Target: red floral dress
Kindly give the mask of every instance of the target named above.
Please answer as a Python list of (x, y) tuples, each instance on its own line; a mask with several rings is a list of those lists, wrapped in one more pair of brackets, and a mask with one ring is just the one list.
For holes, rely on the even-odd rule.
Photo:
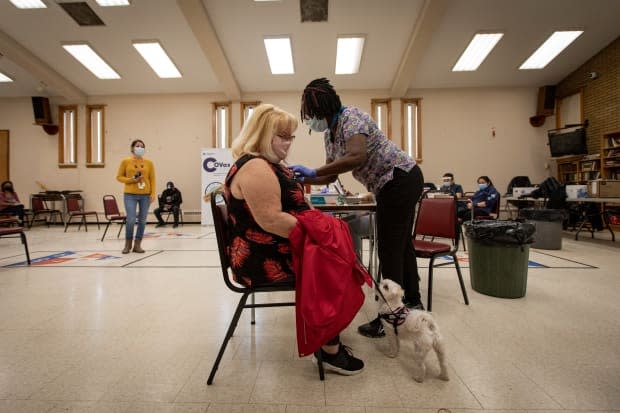
[[(265, 231), (256, 222), (245, 200), (236, 199), (231, 193), (230, 186), (232, 179), (239, 169), (248, 161), (257, 157), (252, 155), (244, 155), (235, 162), (225, 179), (224, 196), (228, 208), (229, 218), (229, 252), (231, 267), (235, 281), (247, 286), (287, 283), (295, 284), (295, 277), (292, 264), (292, 256), (289, 239)], [(282, 211), (293, 214), (310, 209), (305, 200), (302, 183), (294, 180), (292, 172), (284, 166), (267, 161), (269, 165), (277, 177), (281, 188), (281, 199)]]

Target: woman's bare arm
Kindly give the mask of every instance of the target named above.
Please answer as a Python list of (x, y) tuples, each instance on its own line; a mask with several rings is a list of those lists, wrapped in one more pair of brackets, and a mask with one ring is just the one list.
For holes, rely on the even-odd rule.
[(249, 161), (239, 170), (233, 179), (231, 187), (234, 196), (247, 202), (251, 212), (259, 226), (266, 231), (287, 238), (298, 220), (292, 215), (281, 210), (281, 187), (275, 174), (265, 160), (257, 158)]

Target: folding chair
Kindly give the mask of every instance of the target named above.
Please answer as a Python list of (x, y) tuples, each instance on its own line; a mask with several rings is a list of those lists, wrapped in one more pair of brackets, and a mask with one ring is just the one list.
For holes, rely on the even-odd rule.
[[(469, 305), (469, 302), (456, 253), (458, 249), (459, 239), (458, 223), (456, 212), (456, 198), (422, 198), (419, 204), (413, 239), (413, 243), (417, 257), (430, 259), (429, 268), (427, 310), (432, 311), (433, 268), (454, 263), (465, 304)], [(417, 239), (418, 236), (428, 236), (436, 238), (445, 238), (451, 240), (451, 244), (447, 243)], [(435, 264), (435, 258), (446, 255), (452, 257), (453, 261), (439, 264)]]
[(66, 232), (69, 225), (73, 217), (81, 217), (80, 223), (78, 227), (78, 231), (80, 230), (83, 222), (85, 228), (86, 233), (87, 231), (87, 221), (86, 217), (94, 215), (96, 218), (98, 229), (100, 229), (100, 224), (97, 211), (84, 211), (83, 206), (83, 198), (78, 194), (70, 194), (65, 196), (66, 210), (68, 214), (68, 219), (65, 225), (64, 233)]
[(27, 260), (28, 265), (31, 265), (31, 261), (28, 248), (27, 241), (25, 234), (22, 227), (0, 227), (0, 238), (17, 238), (17, 237), (21, 238), (21, 241), (24, 246), (25, 253)]
[(35, 194), (31, 199), (32, 207), (32, 215), (31, 219), (29, 223), (29, 227), (32, 227), (32, 224), (37, 220), (37, 216), (44, 215), (48, 215), (44, 219), (47, 226), (49, 229), (49, 223), (56, 215), (60, 217), (61, 222), (64, 224), (64, 220), (62, 212), (60, 210), (47, 208), (48, 207), (44, 198)]
[[(263, 293), (288, 291), (292, 292), (295, 291), (295, 284), (282, 284), (270, 286), (257, 286), (249, 287), (241, 286), (233, 282), (230, 275), (230, 259), (228, 247), (228, 217), (227, 206), (224, 204), (217, 205), (216, 196), (212, 196), (210, 202), (214, 223), (223, 278), (226, 285), (231, 291), (242, 294), (241, 296), (217, 356), (212, 367), (207, 383), (209, 385), (213, 384), (214, 377), (227, 346), (230, 339), (233, 335), (242, 312), (246, 308), (252, 309), (251, 323), (255, 325), (254, 308), (268, 307), (295, 306), (295, 302), (287, 302), (255, 303), (255, 293)], [(320, 350), (317, 354), (320, 380), (324, 380), (324, 373)], [(248, 297), (252, 294), (252, 299), (250, 304), (247, 303)]]
[(109, 227), (112, 222), (116, 222), (120, 224), (119, 231), (117, 235), (119, 239), (121, 231), (123, 227), (126, 223), (126, 215), (120, 213), (116, 200), (116, 198), (112, 195), (104, 195), (103, 200), (105, 218), (108, 221), (103, 234), (101, 241), (103, 241)]

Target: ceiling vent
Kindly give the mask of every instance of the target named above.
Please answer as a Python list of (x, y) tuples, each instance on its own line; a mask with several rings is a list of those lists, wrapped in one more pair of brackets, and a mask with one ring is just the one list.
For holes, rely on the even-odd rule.
[(81, 26), (105, 26), (104, 22), (100, 18), (90, 7), (86, 2), (63, 2), (57, 4)]
[(327, 22), (328, 18), (328, 0), (300, 0), (301, 22)]

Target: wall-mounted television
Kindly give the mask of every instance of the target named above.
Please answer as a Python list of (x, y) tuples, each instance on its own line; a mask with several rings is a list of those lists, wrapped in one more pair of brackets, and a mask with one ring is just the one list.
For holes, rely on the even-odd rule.
[(548, 131), (548, 142), (552, 158), (569, 155), (578, 155), (587, 154), (587, 148), (585, 128), (581, 127), (577, 128), (562, 128)]

